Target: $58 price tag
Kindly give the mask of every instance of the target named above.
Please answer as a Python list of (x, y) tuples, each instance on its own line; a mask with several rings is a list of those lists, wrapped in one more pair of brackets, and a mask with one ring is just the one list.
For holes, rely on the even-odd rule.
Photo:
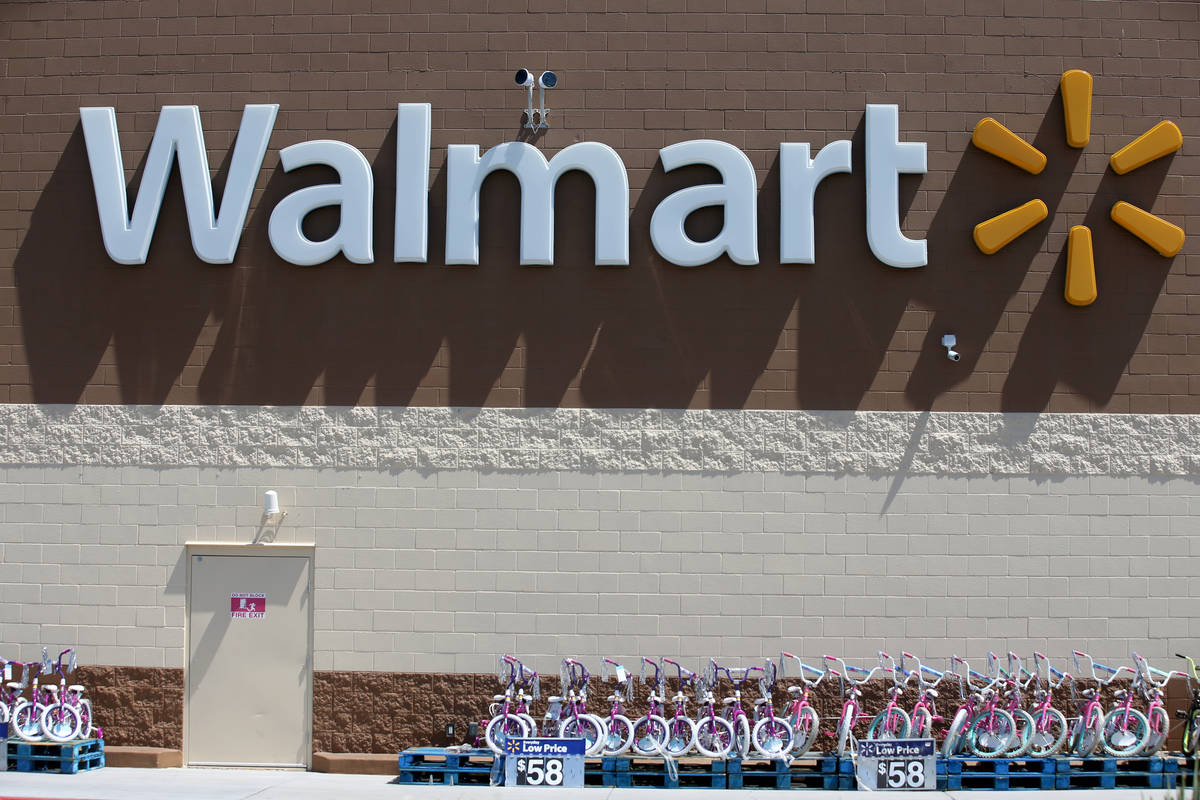
[(517, 785), (542, 786), (560, 786), (563, 782), (563, 763), (561, 758), (523, 757), (516, 759)]
[(876, 770), (876, 789), (905, 789), (924, 788), (926, 780), (925, 765), (922, 759), (912, 760), (879, 761)]

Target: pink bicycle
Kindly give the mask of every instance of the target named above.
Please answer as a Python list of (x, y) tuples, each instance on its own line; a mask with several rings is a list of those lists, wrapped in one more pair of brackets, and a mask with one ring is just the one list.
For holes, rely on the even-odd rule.
[[(1055, 755), (1061, 750), (1066, 742), (1069, 731), (1069, 727), (1065, 716), (1052, 705), (1052, 692), (1070, 677), (1050, 667), (1046, 656), (1039, 652), (1034, 652), (1034, 676), (1033, 691), (1034, 703), (1030, 713), (1033, 719), (1033, 730), (1028, 751), (1033, 757), (1043, 758)], [(1052, 673), (1060, 678), (1056, 684), (1051, 678)]]
[(772, 660), (767, 659), (762, 669), (763, 675), (758, 679), (761, 697), (754, 702), (754, 723), (751, 729), (751, 742), (756, 752), (768, 759), (783, 758), (793, 749), (794, 732), (785, 717), (775, 715), (773, 705), (773, 694), (777, 679), (777, 670)]
[[(780, 658), (780, 670), (782, 677), (787, 675), (787, 659), (794, 660), (798, 666), (798, 676), (802, 683), (802, 686), (788, 686), (791, 699), (783, 715), (793, 729), (793, 743), (792, 756), (796, 758), (801, 757), (812, 748), (819, 733), (819, 714), (811, 703), (811, 692), (824, 678), (827, 672), (804, 664), (799, 657), (783, 651)], [(810, 678), (807, 673), (815, 674), (816, 678)]]
[[(943, 721), (943, 717), (939, 716), (936, 710), (937, 686), (946, 674), (921, 664), (919, 658), (909, 652), (902, 652), (901, 669), (909, 679), (915, 677), (918, 683), (918, 698), (911, 713), (911, 735), (915, 738), (934, 738), (933, 723)], [(916, 664), (916, 668), (907, 672), (904, 667), (905, 660), (913, 660)]]
[[(51, 693), (53, 702), (47, 704), (41, 715), (39, 723), (42, 731), (46, 738), (56, 742), (67, 742), (80, 737), (86, 723), (88, 736), (91, 730), (90, 702), (81, 699), (85, 688), (80, 685), (67, 686), (66, 673), (73, 672), (76, 666), (75, 655), (73, 649), (67, 649), (60, 653), (54, 668), (59, 677), (59, 685), (48, 684), (44, 688)], [(64, 670), (63, 659), (70, 655), (68, 666)]]
[(725, 709), (722, 716), (732, 727), (735, 733), (734, 745), (737, 753), (743, 759), (748, 756), (752, 743), (751, 722), (742, 705), (743, 686), (754, 672), (763, 673), (763, 667), (730, 668), (718, 666), (715, 661), (709, 661), (716, 675), (723, 671), (733, 685), (734, 694), (723, 699)]
[(559, 709), (557, 720), (557, 736), (561, 738), (582, 738), (585, 743), (585, 754), (591, 756), (601, 755), (605, 742), (606, 727), (603, 719), (593, 714), (588, 713), (586, 709), (588, 685), (591, 676), (584, 665), (575, 658), (563, 658), (560, 677), (565, 697), (565, 706), (563, 697), (549, 697), (552, 708)]
[[(844, 700), (836, 732), (836, 752), (839, 757), (849, 757), (857, 752), (857, 741), (853, 733), (853, 729), (863, 716), (859, 705), (862, 694), (860, 687), (872, 678), (879, 669), (869, 670), (847, 665), (842, 659), (825, 654), (824, 660), (840, 665), (840, 670), (830, 670), (831, 674), (838, 677), (840, 690)], [(861, 676), (857, 681), (849, 676), (851, 672)]]
[[(1169, 720), (1163, 701), (1165, 687), (1172, 677), (1180, 676), (1186, 680), (1187, 674), (1177, 671), (1163, 671), (1151, 667), (1145, 659), (1135, 652), (1131, 655), (1137, 665), (1138, 676), (1135, 680), (1136, 687), (1140, 689), (1148, 705), (1146, 715), (1149, 730), (1145, 743), (1137, 755), (1152, 756), (1162, 748), (1169, 732)], [(1157, 676), (1161, 678), (1160, 682), (1153, 680)]]
[(889, 654), (881, 651), (878, 655), (880, 662), (880, 671), (891, 674), (893, 685), (888, 689), (889, 701), (886, 707), (873, 720), (869, 726), (866, 736), (867, 740), (884, 740), (903, 739), (908, 737), (911, 729), (911, 719), (898, 702), (909, 680), (908, 676)]
[(698, 712), (696, 723), (696, 733), (695, 748), (701, 754), (710, 758), (726, 758), (734, 746), (735, 740), (734, 727), (722, 716), (717, 714), (714, 691), (717, 681), (715, 668), (715, 662), (710, 661), (710, 669), (702, 676), (698, 676), (697, 692)]
[[(991, 758), (1003, 754), (1008, 748), (1015, 731), (1015, 723), (1009, 713), (999, 707), (999, 697), (995, 689), (1000, 679), (999, 675), (989, 678), (971, 669), (965, 659), (955, 656), (952, 660), (958, 682), (962, 701), (951, 721), (942, 748), (942, 755), (948, 757), (966, 751), (983, 758)], [(985, 683), (979, 687), (971, 683), (973, 677)], [(963, 672), (956, 671), (961, 665)]]

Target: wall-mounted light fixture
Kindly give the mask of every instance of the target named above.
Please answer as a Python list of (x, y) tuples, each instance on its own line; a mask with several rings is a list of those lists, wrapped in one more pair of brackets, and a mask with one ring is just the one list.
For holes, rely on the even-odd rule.
[[(527, 106), (524, 112), (523, 127), (527, 129), (543, 129), (548, 128), (547, 118), (549, 111), (545, 104), (545, 90), (556, 87), (558, 79), (556, 73), (549, 71), (545, 71), (535, 80), (533, 75), (529, 70), (522, 68), (517, 71), (514, 77), (515, 83), (527, 89)], [(539, 107), (535, 108), (533, 104), (533, 88), (536, 83), (539, 88)]]
[(267, 490), (264, 496), (264, 509), (253, 544), (263, 544), (273, 542), (283, 521), (287, 517), (287, 512), (280, 509), (277, 492), (273, 490)]

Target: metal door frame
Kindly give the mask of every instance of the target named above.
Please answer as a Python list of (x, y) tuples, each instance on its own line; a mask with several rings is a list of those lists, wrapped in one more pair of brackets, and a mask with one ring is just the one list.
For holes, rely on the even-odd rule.
[[(185, 694), (183, 706), (183, 767), (187, 767), (189, 763), (189, 749), (188, 722), (191, 691), (191, 628), (190, 621), (193, 556), (302, 557), (307, 558), (309, 562), (307, 589), (310, 597), (308, 619), (308, 664), (305, 693), (304, 769), (310, 770), (312, 766), (313, 684), (314, 664), (313, 660), (315, 595), (315, 544), (261, 544), (206, 542), (186, 542), (185, 547), (185, 557), (187, 562), (184, 623), (185, 631), (184, 657), (185, 671)], [(254, 768), (254, 764), (246, 764), (244, 768)], [(281, 769), (277, 765), (271, 769)]]

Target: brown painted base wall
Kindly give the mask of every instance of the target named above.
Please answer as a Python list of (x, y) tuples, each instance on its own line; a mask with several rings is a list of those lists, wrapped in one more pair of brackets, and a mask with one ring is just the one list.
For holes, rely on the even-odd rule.
[[(313, 752), (344, 753), (392, 753), (414, 746), (441, 746), (465, 742), (468, 722), (485, 720), (492, 696), (500, 690), (494, 674), (427, 675), (415, 673), (319, 672), (314, 674), (313, 719)], [(183, 748), (184, 671), (180, 669), (82, 666), (77, 673), (92, 698), (96, 719), (110, 745)], [(842, 703), (835, 684), (820, 686), (814, 703), (823, 721), (836, 720)], [(885, 706), (887, 682), (873, 681), (864, 687), (862, 707), (873, 713)], [(1173, 682), (1166, 707), (1174, 725), (1174, 709), (1188, 707), (1189, 695), (1182, 682)], [(541, 684), (542, 700), (535, 703), (535, 718), (544, 711), (547, 696), (558, 693), (558, 677), (549, 675)], [(593, 711), (599, 713), (614, 684), (592, 680)], [(636, 700), (627, 707), (626, 715), (633, 719), (645, 713), (647, 688), (639, 683)], [(956, 690), (949, 688), (942, 692), (941, 712), (948, 715), (956, 706)], [(1065, 692), (1055, 702), (1065, 712), (1073, 706)], [(816, 747), (825, 750), (833, 745), (833, 737), (821, 736)], [(1180, 731), (1174, 730), (1167, 749), (1179, 749)], [(454, 722), (456, 735), (453, 741), (445, 736), (445, 724)], [(776, 708), (782, 707), (787, 692), (776, 692)], [(903, 705), (910, 707), (914, 697), (909, 691)], [(718, 695), (726, 694), (729, 686), (718, 688)], [(832, 723), (823, 723), (823, 728), (832, 730)]]

